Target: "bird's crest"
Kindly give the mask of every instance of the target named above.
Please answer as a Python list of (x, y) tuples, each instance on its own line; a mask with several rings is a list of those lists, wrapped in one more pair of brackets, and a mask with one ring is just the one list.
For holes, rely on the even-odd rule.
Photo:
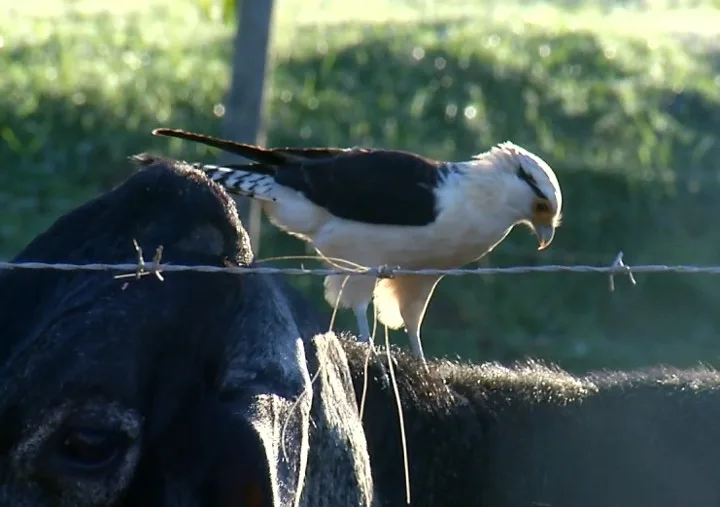
[(529, 185), (535, 194), (540, 198), (549, 200), (553, 205), (555, 212), (554, 222), (556, 226), (560, 224), (562, 213), (562, 194), (557, 176), (547, 162), (537, 155), (524, 148), (509, 141), (495, 144), (490, 150), (473, 156), (472, 160), (487, 162), (495, 169), (512, 173)]

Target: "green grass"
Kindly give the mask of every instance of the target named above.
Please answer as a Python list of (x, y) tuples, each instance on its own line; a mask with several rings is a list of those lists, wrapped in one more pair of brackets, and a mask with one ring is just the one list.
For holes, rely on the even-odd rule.
[[(485, 263), (500, 265), (555, 263), (609, 264), (622, 248), (628, 263), (717, 264), (720, 252), (715, 196), (720, 188), (720, 54), (717, 43), (720, 20), (712, 2), (653, 5), (653, 10), (629, 1), (608, 9), (603, 3), (439, 2), (372, 0), (372, 6), (329, 0), (279, 1), (274, 33), (268, 145), (365, 145), (403, 148), (458, 161), (508, 138), (541, 154), (557, 170), (565, 195), (565, 220), (551, 248), (538, 253), (529, 232), (516, 230)], [(0, 15), (0, 254), (8, 258), (65, 211), (125, 179), (132, 169), (124, 158), (136, 152), (150, 150), (189, 159), (212, 160), (217, 154), (199, 146), (150, 136), (149, 131), (161, 125), (219, 134), (221, 106), (229, 76), (232, 28), (221, 24), (213, 9), (198, 10), (189, 2), (115, 3), (45, 1), (33, 0)], [(619, 277), (615, 293), (609, 293), (607, 277), (582, 273), (446, 278), (437, 289), (423, 328), (428, 354), (508, 361), (531, 354), (576, 370), (601, 367), (626, 367), (659, 362), (683, 365), (699, 361), (720, 365), (718, 280), (698, 275), (638, 275), (638, 287)], [(305, 246), (265, 225), (260, 257), (305, 253)], [(300, 276), (292, 280), (321, 304), (321, 279)], [(343, 311), (340, 324), (353, 327), (353, 318)], [(407, 343), (402, 333), (392, 333), (397, 343)]]

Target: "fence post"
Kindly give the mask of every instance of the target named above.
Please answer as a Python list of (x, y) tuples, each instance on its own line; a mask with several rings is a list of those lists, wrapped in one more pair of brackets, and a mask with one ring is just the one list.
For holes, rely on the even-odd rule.
[[(264, 125), (265, 82), (268, 65), (272, 25), (274, 0), (237, 0), (238, 18), (234, 46), (231, 83), (225, 102), (225, 112), (222, 129), (224, 137), (242, 142), (264, 145), (266, 136)], [(260, 245), (261, 213), (260, 204), (253, 199), (237, 198), (239, 216), (249, 233), (253, 250), (258, 255)], [(236, 155), (225, 153), (221, 156), (220, 164), (237, 162), (243, 159)]]

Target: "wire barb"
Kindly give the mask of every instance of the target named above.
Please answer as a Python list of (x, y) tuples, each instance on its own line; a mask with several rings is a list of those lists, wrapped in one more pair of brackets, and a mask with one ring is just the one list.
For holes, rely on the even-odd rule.
[(153, 259), (152, 273), (161, 281), (165, 281), (161, 273), (160, 266), (163, 250), (163, 245), (159, 245), (156, 249)]
[(614, 276), (619, 273), (627, 275), (629, 279), (633, 286), (636, 286), (637, 284), (631, 269), (623, 261), (623, 252), (619, 251), (614, 261), (610, 267), (612, 270), (609, 275), (610, 292), (614, 292), (615, 286)]
[(160, 268), (163, 249), (162, 245), (157, 247), (151, 263), (150, 264), (150, 269), (148, 269), (148, 264), (145, 262), (142, 249), (134, 238), (133, 241), (133, 245), (137, 254), (137, 262), (134, 273), (129, 273), (117, 275), (114, 276), (115, 279), (119, 279), (133, 277), (138, 280), (143, 276), (152, 274), (156, 276), (160, 281), (164, 281)]
[(391, 267), (388, 265), (380, 265), (376, 270), (376, 275), (378, 279), (390, 279), (395, 277), (395, 272), (401, 268), (399, 266)]

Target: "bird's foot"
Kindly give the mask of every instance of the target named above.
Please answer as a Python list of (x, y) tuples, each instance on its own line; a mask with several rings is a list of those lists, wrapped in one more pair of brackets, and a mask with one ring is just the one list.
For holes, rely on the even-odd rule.
[(382, 353), (379, 353), (375, 347), (372, 341), (368, 340), (370, 351), (371, 356), (372, 354), (372, 359), (376, 361), (380, 371), (380, 379), (382, 382), (382, 386), (384, 389), (390, 387), (390, 378), (385, 363), (382, 359)]

